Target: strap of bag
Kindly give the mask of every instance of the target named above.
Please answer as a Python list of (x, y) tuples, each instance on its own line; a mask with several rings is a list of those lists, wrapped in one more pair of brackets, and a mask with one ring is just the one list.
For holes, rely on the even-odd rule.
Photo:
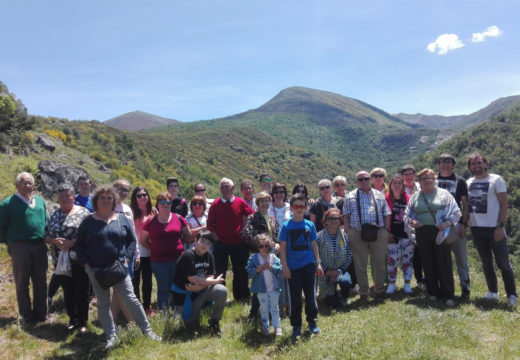
[(119, 240), (118, 249), (118, 255), (121, 250), (122, 246), (121, 228), (120, 219), (121, 213), (115, 213), (117, 214), (118, 228), (118, 236)]
[(435, 224), (437, 223), (436, 217), (435, 216), (425, 195), (423, 191), (420, 191), (420, 192), (422, 196), (423, 200), (425, 203), (433, 219)]
[[(356, 190), (357, 204), (358, 214), (360, 221), (360, 225), (362, 225), (363, 224), (361, 216), (360, 203), (360, 198), (359, 189)], [(374, 204), (376, 215), (376, 223), (379, 227), (379, 220), (377, 203), (374, 195), (372, 190), (370, 190), (371, 193), (371, 197)]]

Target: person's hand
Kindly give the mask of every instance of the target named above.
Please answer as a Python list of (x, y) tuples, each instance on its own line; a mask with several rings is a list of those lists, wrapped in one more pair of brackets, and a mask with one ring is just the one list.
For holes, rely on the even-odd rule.
[(338, 275), (338, 270), (327, 270), (326, 272), (326, 276), (332, 279), (336, 279)]
[(277, 243), (275, 243), (274, 246), (274, 250), (275, 254), (279, 254), (280, 250), (280, 245)]
[(458, 235), (460, 239), (462, 239), (466, 238), (467, 234), (466, 226), (465, 226), (462, 224), (461, 224), (458, 230)]
[(267, 270), (271, 270), (272, 268), (271, 264), (269, 262), (265, 262), (267, 263), (264, 263), (264, 269)]
[(73, 247), (74, 243), (74, 240), (65, 240), (60, 248), (62, 251), (66, 251)]
[(322, 270), (321, 264), (318, 264), (316, 268), (316, 275), (319, 277), (323, 277), (324, 275), (323, 268)]
[(261, 273), (264, 269), (264, 265), (258, 265), (256, 269), (256, 271), (257, 273)]
[(503, 227), (496, 227), (494, 231), (493, 236), (495, 242), (498, 242), (504, 239), (505, 237), (505, 231)]
[(447, 228), (450, 226), (449, 222), (445, 221), (443, 222), (442, 222), (438, 224), (436, 224), (436, 227), (441, 231), (445, 230)]
[(134, 271), (137, 271), (139, 269), (140, 265), (140, 258), (136, 258), (134, 262), (134, 267), (133, 265)]
[(193, 284), (190, 283), (186, 284), (186, 290), (188, 291), (195, 292), (200, 290), (200, 286)]
[(291, 279), (291, 272), (289, 268), (285, 267), (283, 269), (283, 277), (286, 279)]
[(215, 280), (217, 283), (221, 283), (225, 281), (224, 277), (223, 279), (223, 274), (219, 274), (215, 279)]
[(392, 244), (395, 243), (393, 235), (389, 232), (388, 233), (387, 238), (388, 244)]
[(410, 223), (413, 228), (419, 228), (423, 226), (421, 223), (416, 220), (411, 220), (411, 222)]
[(66, 240), (67, 239), (61, 238), (55, 238), (53, 244), (57, 246), (57, 247), (61, 249), (61, 248)]

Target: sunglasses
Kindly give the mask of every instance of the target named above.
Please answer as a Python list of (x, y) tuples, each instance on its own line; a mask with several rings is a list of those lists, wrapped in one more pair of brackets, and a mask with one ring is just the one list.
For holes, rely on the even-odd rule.
[(330, 184), (329, 186), (325, 186), (319, 187), (320, 192), (321, 190), (330, 189)]
[(298, 209), (300, 210), (304, 210), (308, 207), (305, 205), (292, 205), (291, 208), (298, 210)]
[(160, 203), (158, 204), (163, 205), (170, 205), (173, 203), (170, 201), (162, 200), (158, 202)]
[(198, 205), (202, 206), (205, 204), (202, 202), (193, 202), (192, 205), (195, 206), (200, 206)]
[(206, 190), (207, 189), (204, 188), (200, 189), (195, 189), (195, 192), (202, 192)]
[(140, 193), (142, 194), (137, 194), (136, 197), (140, 199), (141, 198), (149, 197), (148, 196), (148, 194), (144, 193)]
[(368, 177), (359, 177), (358, 176), (357, 181), (361, 182), (365, 181), (369, 181), (371, 179)]
[(130, 190), (126, 188), (118, 188), (118, 192), (125, 193), (129, 193)]
[(268, 244), (261, 244), (263, 245), (258, 245), (259, 250), (260, 249), (265, 249), (263, 248), (270, 249), (271, 246)]
[(344, 183), (338, 183), (334, 185), (337, 187), (344, 187), (347, 185)]
[(329, 220), (334, 221), (338, 221), (341, 219), (338, 217), (330, 217), (326, 219)]
[(371, 177), (378, 178), (383, 178), (386, 176), (383, 174), (374, 174), (370, 176), (373, 176)]
[(275, 194), (285, 194), (285, 191), (281, 190), (278, 190), (273, 193)]
[(270, 183), (272, 180), (269, 178), (264, 178), (259, 181), (263, 182), (267, 182)]

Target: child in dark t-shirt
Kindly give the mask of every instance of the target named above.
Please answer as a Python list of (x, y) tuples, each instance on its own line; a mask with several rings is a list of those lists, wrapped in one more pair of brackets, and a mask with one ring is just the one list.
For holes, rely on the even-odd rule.
[(209, 250), (214, 242), (214, 238), (210, 231), (201, 231), (197, 234), (197, 238), (193, 249), (186, 250), (181, 257), (177, 260), (176, 270), (172, 287), (174, 303), (181, 314), (187, 328), (193, 330), (199, 326), (200, 311), (206, 303), (213, 302), (213, 307), (211, 316), (209, 322), (210, 330), (216, 334), (220, 334), (219, 322), (222, 316), (227, 297), (227, 288), (222, 284), (224, 280), (221, 273), (215, 278), (215, 267), (213, 255)]

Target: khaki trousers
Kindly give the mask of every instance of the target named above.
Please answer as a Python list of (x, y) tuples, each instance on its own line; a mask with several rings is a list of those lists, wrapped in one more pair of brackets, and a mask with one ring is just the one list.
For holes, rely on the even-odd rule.
[(365, 242), (361, 240), (361, 231), (353, 228), (350, 228), (348, 235), (351, 242), (351, 245), (354, 261), (357, 280), (360, 288), (359, 293), (361, 295), (369, 295), (369, 287), (367, 271), (368, 261), (368, 255), (370, 255), (373, 263), (374, 279), (374, 289), (376, 293), (381, 293), (385, 291), (385, 287), (384, 283), (386, 274), (386, 260), (387, 254), (388, 232), (382, 227), (378, 232), (377, 241), (373, 242)]

